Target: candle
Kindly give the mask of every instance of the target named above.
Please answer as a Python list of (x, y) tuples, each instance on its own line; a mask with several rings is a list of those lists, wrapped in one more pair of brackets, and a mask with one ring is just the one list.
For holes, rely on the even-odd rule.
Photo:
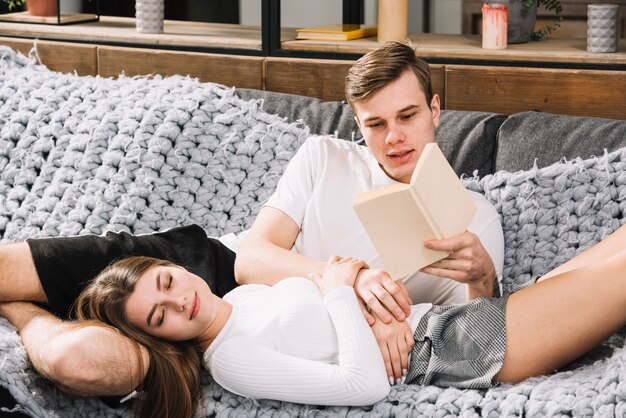
[(507, 48), (507, 36), (508, 14), (508, 8), (502, 3), (484, 3), (482, 6), (483, 27), (482, 36), (482, 48), (489, 49), (503, 49)]
[(378, 42), (397, 41), (404, 42), (408, 36), (408, 0), (378, 0)]

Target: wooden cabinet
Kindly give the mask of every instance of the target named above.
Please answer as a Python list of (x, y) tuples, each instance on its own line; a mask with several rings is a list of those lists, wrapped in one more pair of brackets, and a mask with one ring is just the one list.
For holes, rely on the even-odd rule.
[(626, 73), (622, 71), (601, 71), (479, 66), (447, 65), (445, 69), (445, 85), (446, 105), (447, 109), (489, 111), (510, 114), (523, 111), (534, 110), (560, 114), (626, 119), (626, 102), (624, 98), (626, 90)]
[(75, 72), (79, 75), (98, 75), (97, 50), (97, 45), (86, 45), (62, 42), (38, 41), (27, 39), (0, 37), (0, 45), (8, 46), (28, 56), (32, 50), (36, 49), (36, 54), (46, 66), (54, 71), (65, 72)]
[(243, 88), (263, 89), (263, 75), (264, 59), (260, 57), (251, 57), (232, 55), (188, 52), (148, 49), (102, 46), (98, 46), (98, 62), (99, 74), (105, 77), (115, 77), (122, 73), (128, 76), (151, 74), (158, 74), (164, 76), (175, 75), (192, 76), (203, 82), (211, 82)]
[[(242, 27), (236, 25), (166, 22), (166, 33), (161, 35), (136, 34), (133, 19), (104, 17), (99, 22), (68, 27), (6, 23), (0, 22), (0, 43), (28, 53), (35, 45), (38, 57), (52, 70), (107, 77), (158, 74), (165, 76), (176, 74), (193, 76), (204, 82), (214, 82), (234, 87), (261, 89), (317, 97), (324, 100), (344, 100), (344, 78), (354, 60), (380, 45), (375, 36), (346, 42), (330, 41), (296, 41), (294, 29), (282, 28), (280, 51), (265, 51), (262, 47), (260, 28)], [(499, 51), (481, 49), (480, 35), (411, 34), (410, 39), (418, 55), (431, 64), (434, 91), (441, 96), (444, 109), (483, 110), (509, 114), (529, 110), (540, 110), (556, 113), (626, 119), (626, 39), (621, 42), (617, 53), (597, 54), (586, 52), (586, 38), (552, 38), (538, 42), (514, 45)]]
[[(331, 60), (278, 58), (268, 57), (266, 71), (266, 90), (317, 97), (323, 100), (341, 101), (345, 99), (344, 88), (344, 81), (349, 69), (355, 61)], [(433, 91), (444, 98), (444, 65), (431, 64)]]

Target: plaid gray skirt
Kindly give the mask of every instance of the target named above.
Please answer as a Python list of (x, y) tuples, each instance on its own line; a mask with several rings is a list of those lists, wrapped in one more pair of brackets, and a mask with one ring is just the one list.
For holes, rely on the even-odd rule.
[(501, 298), (477, 298), (464, 305), (435, 306), (421, 319), (414, 333), (415, 344), (412, 351), (405, 383), (425, 385), (450, 386), (462, 388), (483, 389), (492, 387), (498, 384), (492, 380), (502, 366), (505, 352), (506, 336), (505, 311), (508, 295)]

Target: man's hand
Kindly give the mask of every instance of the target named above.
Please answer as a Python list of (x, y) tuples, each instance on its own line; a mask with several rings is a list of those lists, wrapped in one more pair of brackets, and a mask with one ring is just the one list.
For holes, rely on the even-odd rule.
[[(384, 270), (376, 269), (364, 269), (359, 272), (354, 286), (356, 294), (361, 298), (370, 310), (385, 323), (390, 323), (394, 316), (397, 321), (404, 321), (410, 313), (411, 300), (405, 287), (400, 281), (396, 282)], [(364, 316), (370, 325), (374, 324), (375, 318), (367, 309), (363, 309)]]
[(420, 270), (425, 273), (454, 280), (459, 282), (468, 284), (468, 295), (470, 299), (482, 296), (493, 296), (493, 289), (496, 272), (492, 259), (476, 235), (468, 231), (452, 238), (426, 241), (424, 245), (430, 249), (450, 252), (449, 256)]
[(345, 257), (331, 256), (327, 263), (324, 275), (315, 274), (309, 275), (318, 286), (323, 295), (327, 294), (338, 287), (345, 286), (353, 287), (358, 273), (362, 268), (367, 268), (367, 264), (363, 261), (354, 259), (350, 257)]
[(376, 320), (371, 328), (375, 336), (382, 354), (390, 384), (400, 384), (406, 376), (408, 365), (408, 357), (414, 345), (414, 339), (409, 325), (407, 321), (396, 321), (394, 318), (390, 324), (386, 324), (381, 320)]

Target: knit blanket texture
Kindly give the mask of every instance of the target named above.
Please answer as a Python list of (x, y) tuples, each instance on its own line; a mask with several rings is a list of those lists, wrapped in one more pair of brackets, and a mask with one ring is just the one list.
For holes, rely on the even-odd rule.
[[(183, 77), (147, 77), (110, 79), (54, 73), (32, 59), (0, 46), (0, 240), (4, 243), (35, 237), (100, 233), (110, 230), (144, 233), (190, 223), (200, 224), (212, 237), (249, 228), (261, 205), (271, 194), (288, 160), (311, 133), (302, 123), (292, 124), (275, 115), (264, 114), (261, 101), (242, 101), (232, 89)], [(446, 416), (487, 417), (626, 416), (626, 394), (624, 334), (620, 331), (580, 361), (555, 374), (531, 379), (517, 385), (502, 385), (487, 391), (401, 385), (393, 387), (388, 398), (370, 407), (322, 407), (240, 397), (222, 389), (204, 370), (197, 416), (331, 417)], [(499, 172), (488, 177), (464, 179), (469, 188), (485, 194), (503, 216), (506, 245), (504, 283), (507, 291), (539, 275), (603, 238), (623, 222), (626, 200), (626, 150), (595, 158), (562, 162), (546, 168), (517, 173)], [(16, 330), (0, 317), (0, 382), (20, 403), (18, 409), (34, 417), (127, 417), (132, 413), (128, 404), (112, 409), (96, 398), (80, 398), (66, 395), (32, 369)]]

